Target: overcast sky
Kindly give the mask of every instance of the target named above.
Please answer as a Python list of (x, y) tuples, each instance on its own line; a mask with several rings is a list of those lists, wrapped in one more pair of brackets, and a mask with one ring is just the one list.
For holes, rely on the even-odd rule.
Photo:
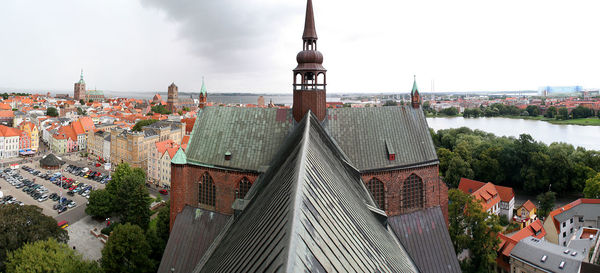
[[(138, 92), (165, 91), (172, 81), (183, 91), (198, 91), (204, 75), (209, 92), (252, 92), (291, 93), (292, 69), (296, 66), (295, 56), (302, 46), (301, 39), (306, 1), (302, 0), (74, 0), (4, 0), (0, 5), (0, 88), (71, 91), (83, 67), (88, 88), (105, 90)], [(414, 73), (422, 90), (428, 93), (434, 80), (436, 91), (515, 90), (533, 90), (545, 85), (581, 85), (587, 88), (600, 87), (599, 1), (507, 0), (502, 1), (432, 0), (405, 1), (391, 0), (313, 0), (320, 51), (324, 54), (324, 65), (328, 70), (328, 92), (409, 92)]]

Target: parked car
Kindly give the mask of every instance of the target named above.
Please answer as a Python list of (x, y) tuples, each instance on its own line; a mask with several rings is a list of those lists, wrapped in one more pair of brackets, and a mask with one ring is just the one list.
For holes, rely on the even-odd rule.
[(164, 195), (168, 195), (168, 191), (165, 189), (161, 189), (160, 188), (159, 193)]

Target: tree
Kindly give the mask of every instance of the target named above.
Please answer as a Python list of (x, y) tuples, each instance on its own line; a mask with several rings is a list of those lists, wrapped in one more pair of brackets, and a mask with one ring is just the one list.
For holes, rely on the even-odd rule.
[(155, 113), (164, 114), (171, 114), (171, 112), (166, 109), (165, 106), (161, 105), (158, 105), (151, 107), (151, 111)]
[(585, 187), (583, 191), (585, 198), (591, 198), (596, 199), (600, 198), (600, 172), (593, 177), (589, 178), (586, 182)]
[(182, 110), (188, 112), (190, 111), (190, 108), (188, 107), (183, 107)]
[(540, 194), (537, 196), (537, 200), (539, 203), (538, 215), (544, 218), (552, 211), (556, 198), (556, 193), (551, 191), (548, 191), (548, 192)]
[(463, 177), (468, 178), (474, 178), (474, 173), (469, 163), (462, 159), (460, 155), (454, 153), (448, 163), (448, 168), (445, 174), (444, 179), (447, 184), (452, 187), (457, 187), (461, 178)]
[(558, 113), (556, 117), (559, 120), (565, 120), (569, 119), (569, 114), (568, 109), (563, 107), (558, 109)]
[(25, 244), (54, 237), (58, 242), (67, 242), (69, 237), (66, 231), (57, 226), (57, 222), (51, 217), (42, 214), (42, 209), (36, 206), (0, 205), (0, 272), (3, 268), (3, 263), (6, 257), (7, 252), (16, 250)]
[(540, 111), (541, 113), (539, 106), (535, 105), (528, 105), (525, 110), (528, 112), (529, 116), (536, 116), (540, 115)]
[(450, 107), (441, 110), (440, 113), (450, 116), (454, 116), (458, 115), (458, 109), (455, 107)]
[(57, 117), (59, 114), (56, 108), (52, 107), (48, 107), (46, 113), (46, 115), (53, 117)]
[(53, 238), (46, 239), (26, 244), (20, 248), (8, 254), (6, 265), (7, 272), (18, 273), (45, 273), (60, 272), (73, 273), (80, 272), (98, 273), (103, 272), (96, 261), (84, 261), (81, 255), (64, 243), (60, 243)]
[(558, 112), (556, 108), (557, 107), (552, 106), (548, 108), (545, 113), (544, 116), (548, 118), (555, 118), (557, 116)]
[(77, 111), (78, 115), (83, 116), (87, 115), (87, 111), (83, 110), (81, 107), (77, 107)]
[(82, 99), (79, 100), (79, 101), (81, 105), (84, 105), (85, 103), (86, 102)]
[(382, 105), (385, 106), (396, 106), (398, 105), (396, 101), (392, 100), (388, 100)]
[(586, 118), (594, 116), (594, 111), (591, 109), (580, 105), (573, 109), (571, 115), (572, 113), (573, 119), (583, 118)]
[(448, 191), (449, 199), (449, 231), (456, 253), (460, 253), (467, 248), (470, 252), (470, 256), (460, 264), (464, 272), (491, 272), (495, 262), (500, 241), (497, 236), (501, 229), (498, 216), (489, 214), (482, 210), (481, 204), (471, 196), (457, 189), (452, 189)]
[(105, 273), (129, 272), (133, 273), (140, 272), (152, 272), (155, 268), (155, 264), (149, 257), (152, 250), (146, 239), (144, 232), (138, 225), (126, 224), (116, 226), (102, 251), (101, 265)]
[(152, 124), (158, 122), (158, 120), (154, 119), (149, 119), (145, 120), (142, 120), (137, 122), (132, 129), (134, 131), (142, 131), (143, 126), (144, 127)]
[(93, 217), (105, 218), (110, 216), (112, 212), (113, 206), (113, 202), (111, 194), (105, 189), (99, 189), (101, 190), (91, 191), (89, 198), (89, 203), (86, 208), (85, 212)]
[(113, 206), (112, 211), (118, 215), (122, 223), (132, 223), (146, 229), (149, 223), (151, 198), (148, 196), (148, 192), (145, 185), (146, 177), (145, 172), (139, 168), (131, 169), (126, 162), (117, 166), (117, 169), (113, 172), (111, 182), (106, 186), (106, 190), (111, 194)]
[(158, 218), (156, 228), (157, 233), (158, 237), (165, 241), (165, 245), (168, 240), (170, 232), (170, 203), (171, 202), (167, 201), (165, 206), (159, 209), (158, 215), (157, 218)]

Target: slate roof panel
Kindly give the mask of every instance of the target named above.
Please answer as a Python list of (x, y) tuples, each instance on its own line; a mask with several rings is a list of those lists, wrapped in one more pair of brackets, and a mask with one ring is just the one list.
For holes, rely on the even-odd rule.
[(267, 171), (255, 183), (246, 198), (248, 205), (225, 233), (212, 252), (206, 254), (193, 272), (418, 272), (410, 258), (389, 229), (380, 223), (366, 205), (376, 206), (360, 178), (360, 174), (343, 162), (344, 156), (320, 125), (315, 116), (311, 114), (298, 124)]
[[(556, 245), (549, 242), (532, 237), (528, 237), (518, 242), (511, 252), (511, 257), (516, 258), (552, 272), (571, 272), (575, 273), (579, 271), (580, 266), (583, 259), (583, 254), (579, 253), (575, 256), (570, 256), (572, 250), (571, 248), (568, 254), (564, 254), (563, 251), (568, 248)], [(562, 261), (566, 262), (563, 269), (559, 269), (559, 265)], [(545, 255), (547, 256), (545, 262), (541, 262), (541, 258)]]
[(191, 272), (197, 263), (211, 245), (213, 241), (220, 233), (226, 225), (230, 218), (229, 216), (197, 208), (193, 208), (189, 206), (185, 206), (183, 210), (177, 216), (162, 258), (158, 272), (171, 273), (171, 268), (175, 268), (175, 272)]
[[(287, 118), (281, 122), (276, 120), (277, 108), (248, 108), (226, 107), (205, 107), (197, 116), (194, 135), (190, 140), (186, 154), (188, 162), (246, 170), (259, 171), (267, 166), (290, 131), (293, 125), (291, 111), (287, 110)], [(231, 152), (232, 156), (230, 160), (226, 161), (223, 155), (227, 152)]]
[[(326, 130), (335, 140), (356, 168), (362, 172), (372, 170), (391, 168), (400, 168), (411, 165), (428, 163), (436, 164), (438, 160), (434, 145), (430, 135), (426, 119), (421, 109), (415, 109), (409, 106), (401, 106), (394, 107), (338, 108), (329, 108), (323, 126)], [(392, 161), (388, 159), (386, 141), (390, 142), (389, 146), (394, 148), (396, 158)]]
[(442, 212), (440, 207), (434, 207), (406, 214), (390, 217), (388, 222), (398, 238), (421, 272), (461, 272), (460, 266), (449, 235)]

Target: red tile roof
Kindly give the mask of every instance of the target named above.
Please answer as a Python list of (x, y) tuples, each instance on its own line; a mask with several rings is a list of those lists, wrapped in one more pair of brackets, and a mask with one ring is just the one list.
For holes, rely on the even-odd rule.
[(491, 183), (487, 182), (484, 186), (480, 188), (472, 194), (477, 200), (481, 201), (481, 204), (483, 208), (483, 211), (486, 211), (494, 206), (500, 202), (500, 198), (498, 193), (496, 190), (495, 186)]
[(10, 137), (21, 136), (22, 133), (21, 130), (14, 128), (2, 125), (0, 125), (0, 136), (5, 137)]
[(473, 193), (485, 185), (485, 183), (465, 178), (461, 178), (458, 188), (460, 190), (464, 192), (464, 193), (471, 194)]
[(531, 212), (533, 209), (537, 208), (536, 207), (532, 201), (528, 200), (521, 206), (524, 207), (527, 211)]
[(0, 111), (0, 117), (8, 117), (13, 118), (14, 116), (14, 112), (11, 110), (2, 110), (4, 111)]
[(500, 194), (500, 199), (504, 202), (508, 203), (513, 199), (515, 195), (513, 190), (511, 187), (507, 187), (495, 185), (496, 191), (497, 189), (499, 196)]

